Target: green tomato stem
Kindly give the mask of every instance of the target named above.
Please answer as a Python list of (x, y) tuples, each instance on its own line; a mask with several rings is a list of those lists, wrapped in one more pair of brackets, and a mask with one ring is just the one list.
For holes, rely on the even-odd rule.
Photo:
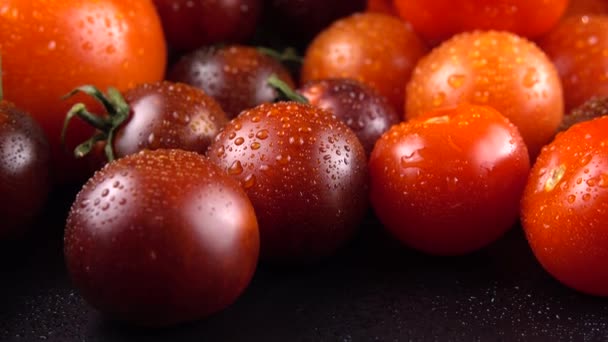
[(268, 78), (267, 82), (270, 86), (274, 88), (280, 92), (282, 96), (292, 101), (305, 104), (310, 104), (307, 98), (293, 90), (289, 85), (283, 82), (277, 75), (273, 74)]

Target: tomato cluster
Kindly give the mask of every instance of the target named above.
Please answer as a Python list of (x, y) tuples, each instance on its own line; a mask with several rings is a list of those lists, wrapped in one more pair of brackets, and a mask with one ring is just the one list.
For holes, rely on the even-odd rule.
[(82, 186), (68, 214), (65, 230), (65, 259), (71, 279), (89, 303), (110, 316), (145, 326), (165, 326), (203, 318), (227, 307), (245, 291), (259, 262), (287, 265), (317, 263), (335, 254), (356, 235), (366, 215), (374, 215), (381, 227), (406, 246), (433, 255), (462, 255), (487, 247), (513, 227), (523, 228), (532, 250), (546, 270), (566, 285), (590, 294), (608, 296), (608, 274), (601, 265), (608, 252), (607, 208), (608, 170), (608, 19), (606, 2), (490, 0), (478, 1), (359, 1), (165, 0), (100, 1), (13, 0), (0, 5), (0, 48), (3, 86), (0, 90), (0, 190), (2, 194), (0, 239), (11, 239), (23, 235), (46, 205), (49, 190), (71, 182)]

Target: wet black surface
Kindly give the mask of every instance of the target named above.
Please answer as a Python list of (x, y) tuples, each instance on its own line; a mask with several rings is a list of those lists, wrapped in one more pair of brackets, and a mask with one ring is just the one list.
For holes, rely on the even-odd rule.
[(357, 239), (337, 256), (317, 266), (297, 269), (283, 269), (261, 266), (249, 289), (232, 307), (204, 321), (163, 330), (143, 330), (131, 328), (105, 319), (86, 304), (71, 286), (63, 265), (61, 239), (62, 224), (70, 194), (56, 195), (52, 210), (42, 219), (37, 232), (23, 242), (0, 245), (0, 340), (5, 341), (251, 341), (393, 341), (422, 340), (426, 341), (567, 340), (583, 341), (608, 340), (608, 300), (579, 294), (562, 286), (545, 273), (535, 261), (519, 228), (515, 228), (498, 243), (476, 254), (457, 258), (438, 258), (421, 255), (396, 245), (382, 234), (377, 223), (370, 217)]

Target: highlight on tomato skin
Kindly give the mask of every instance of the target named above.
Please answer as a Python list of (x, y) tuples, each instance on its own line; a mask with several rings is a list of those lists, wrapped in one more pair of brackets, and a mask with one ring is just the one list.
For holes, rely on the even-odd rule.
[(108, 317), (144, 327), (165, 327), (205, 318), (231, 305), (247, 287), (256, 269), (259, 251), (259, 234), (256, 216), (250, 201), (238, 183), (202, 156), (194, 152), (161, 149), (153, 151), (146, 150), (123, 158), (109, 164), (91, 178), (77, 195), (67, 219), (64, 242), (64, 253), (70, 279), (88, 303)]
[(606, 225), (608, 221), (608, 144), (606, 140), (608, 128), (608, 115), (576, 124), (558, 135), (555, 140), (543, 149), (532, 169), (521, 204), (521, 222), (531, 249), (543, 268), (559, 281), (569, 287), (584, 293), (600, 296), (608, 296), (608, 270), (605, 263), (608, 258), (608, 231)]
[(475, 104), (492, 106), (517, 126), (526, 143), (532, 160), (538, 155), (540, 149), (554, 137), (564, 115), (564, 94), (559, 76), (555, 66), (547, 56), (537, 45), (526, 39), (511, 33), (502, 31), (474, 31), (457, 35), (444, 42), (420, 60), (416, 66), (406, 90), (405, 119), (412, 119), (426, 112), (445, 106), (453, 106), (465, 102)]
[(470, 253), (480, 249), (495, 241), (516, 224), (519, 212), (519, 204), (530, 168), (530, 163), (526, 146), (517, 128), (506, 118), (492, 107), (465, 104), (454, 107), (448, 107), (428, 112), (422, 116), (392, 127), (376, 144), (369, 161), (371, 203), (377, 216), (388, 232), (405, 245), (428, 254), (441, 255), (458, 255)]

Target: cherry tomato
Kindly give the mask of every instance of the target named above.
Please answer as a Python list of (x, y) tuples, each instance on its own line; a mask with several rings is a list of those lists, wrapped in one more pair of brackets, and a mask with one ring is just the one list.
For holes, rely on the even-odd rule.
[(366, 10), (372, 12), (376, 12), (395, 15), (396, 14), (396, 10), (395, 8), (392, 0), (368, 0)]
[(608, 258), (608, 231), (605, 223), (608, 219), (608, 145), (606, 133), (608, 129), (608, 117), (604, 117), (577, 124), (557, 136), (555, 140), (543, 149), (533, 168), (523, 197), (521, 211), (522, 224), (531, 247), (539, 261), (546, 270), (565, 285), (586, 293), (608, 297), (608, 270), (605, 266), (605, 262)]
[(458, 33), (474, 30), (506, 30), (528, 38), (537, 37), (551, 30), (557, 23), (565, 11), (569, 0), (461, 0), (457, 2), (450, 0), (395, 0), (394, 4), (401, 17), (411, 23), (415, 31), (419, 33), (427, 39), (433, 41), (447, 39)]
[[(166, 61), (166, 49), (160, 21), (150, 0), (135, 0), (131, 1), (111, 0), (86, 1), (76, 0), (7, 0), (0, 7), (0, 45), (4, 74), (5, 98), (28, 112), (40, 123), (49, 140), (57, 180), (63, 182), (73, 181), (82, 177), (72, 158), (66, 153), (60, 141), (60, 134), (65, 114), (74, 102), (62, 101), (61, 97), (79, 85), (91, 83), (102, 89), (112, 85), (123, 91), (140, 83), (163, 79)], [(92, 132), (81, 124), (69, 140), (69, 145), (82, 140)]]
[(326, 79), (328, 80), (309, 81), (299, 91), (312, 105), (320, 107), (331, 112), (338, 118), (344, 122), (356, 133), (368, 156), (380, 136), (392, 126), (400, 121), (400, 117), (384, 97), (380, 95), (373, 89), (359, 82), (349, 79)]
[(402, 112), (405, 86), (418, 59), (426, 53), (426, 48), (408, 25), (397, 18), (388, 15), (375, 13), (363, 13), (339, 20), (318, 35), (308, 48), (302, 70), (302, 82), (314, 80), (332, 78), (353, 78), (377, 90), (388, 99), (392, 106), (400, 113)]
[(565, 14), (566, 17), (573, 16), (589, 15), (600, 14), (608, 14), (608, 1), (604, 0), (571, 0)]
[(359, 226), (367, 208), (367, 169), (364, 149), (353, 132), (342, 122), (323, 109), (293, 102), (283, 102), (274, 104), (264, 104), (242, 113), (228, 124), (208, 151), (208, 158), (241, 183), (252, 202), (256, 212), (260, 228), (262, 258), (273, 263), (302, 263), (313, 262), (333, 254), (353, 236)]
[(173, 66), (168, 74), (167, 78), (174, 81), (186, 83), (202, 89), (209, 95), (218, 101), (230, 118), (236, 117), (243, 110), (252, 108), (260, 104), (274, 102), (278, 95), (274, 88), (270, 87), (267, 83), (267, 79), (273, 74), (277, 75), (282, 81), (293, 87), (294, 82), (288, 70), (279, 62), (273, 58), (264, 54), (252, 47), (232, 45), (218, 48), (214, 47), (205, 47), (197, 50), (185, 56)]
[(69, 273), (74, 283), (88, 302), (103, 313), (115, 318), (146, 326), (165, 326), (203, 318), (230, 305), (246, 288), (256, 268), (259, 246), (259, 236), (256, 218), (252, 205), (239, 185), (204, 157), (194, 152), (161, 149), (128, 156), (108, 165), (87, 182), (76, 198), (67, 221), (65, 233), (65, 256)]
[(605, 54), (608, 50), (608, 16), (583, 16), (581, 17), (569, 17), (563, 20), (558, 27), (542, 39), (539, 43), (541, 47), (553, 61), (559, 73), (563, 85), (566, 108), (567, 112), (580, 105), (593, 96), (608, 96), (608, 60)]
[(525, 39), (507, 32), (485, 31), (478, 31), (458, 35), (440, 45), (428, 55), (417, 65), (407, 89), (406, 118), (414, 118), (428, 111), (444, 106), (452, 106), (464, 102), (492, 106), (504, 115), (517, 126), (525, 140), (532, 159), (536, 156), (542, 147), (552, 139), (563, 117), (563, 93), (559, 77), (554, 66), (544, 53), (535, 45)]
[[(106, 96), (89, 87), (80, 88), (99, 99), (108, 102), (106, 116), (98, 126), (99, 133), (76, 149), (76, 156), (80, 157), (90, 152), (96, 142), (100, 141), (105, 142), (111, 140), (111, 145), (107, 145), (106, 155), (108, 160), (119, 158), (147, 149), (181, 149), (204, 154), (214, 138), (229, 120), (216, 101), (197, 88), (184, 84), (165, 81), (152, 83), (144, 83), (125, 92), (123, 100), (120, 94)], [(93, 156), (93, 166), (95, 170), (106, 163)], [(120, 103), (111, 103), (112, 96), (119, 97)], [(78, 114), (85, 119), (87, 115), (83, 110), (77, 110)]]
[(169, 45), (179, 51), (189, 51), (206, 45), (230, 42), (242, 42), (249, 38), (253, 35), (261, 13), (263, 0), (153, 0), (158, 10)]
[(490, 107), (473, 105), (462, 105), (455, 107), (439, 109), (423, 116), (395, 126), (382, 136), (375, 146), (369, 161), (371, 185), (370, 193), (372, 205), (377, 215), (388, 231), (406, 245), (427, 253), (441, 255), (454, 255), (472, 252), (486, 246), (496, 240), (515, 224), (518, 218), (520, 200), (530, 167), (527, 149), (516, 127), (498, 112)]
[(40, 126), (32, 119), (30, 115), (17, 108), (11, 103), (0, 100), (0, 221), (0, 239), (12, 238), (22, 235), (33, 222), (34, 218), (41, 212), (45, 204), (50, 188), (50, 155), (48, 142)]
[(322, 0), (266, 0), (269, 23), (276, 30), (287, 31), (290, 40), (301, 38), (305, 40), (309, 40), (336, 20), (361, 11), (365, 9), (366, 0), (334, 0), (330, 1)]

